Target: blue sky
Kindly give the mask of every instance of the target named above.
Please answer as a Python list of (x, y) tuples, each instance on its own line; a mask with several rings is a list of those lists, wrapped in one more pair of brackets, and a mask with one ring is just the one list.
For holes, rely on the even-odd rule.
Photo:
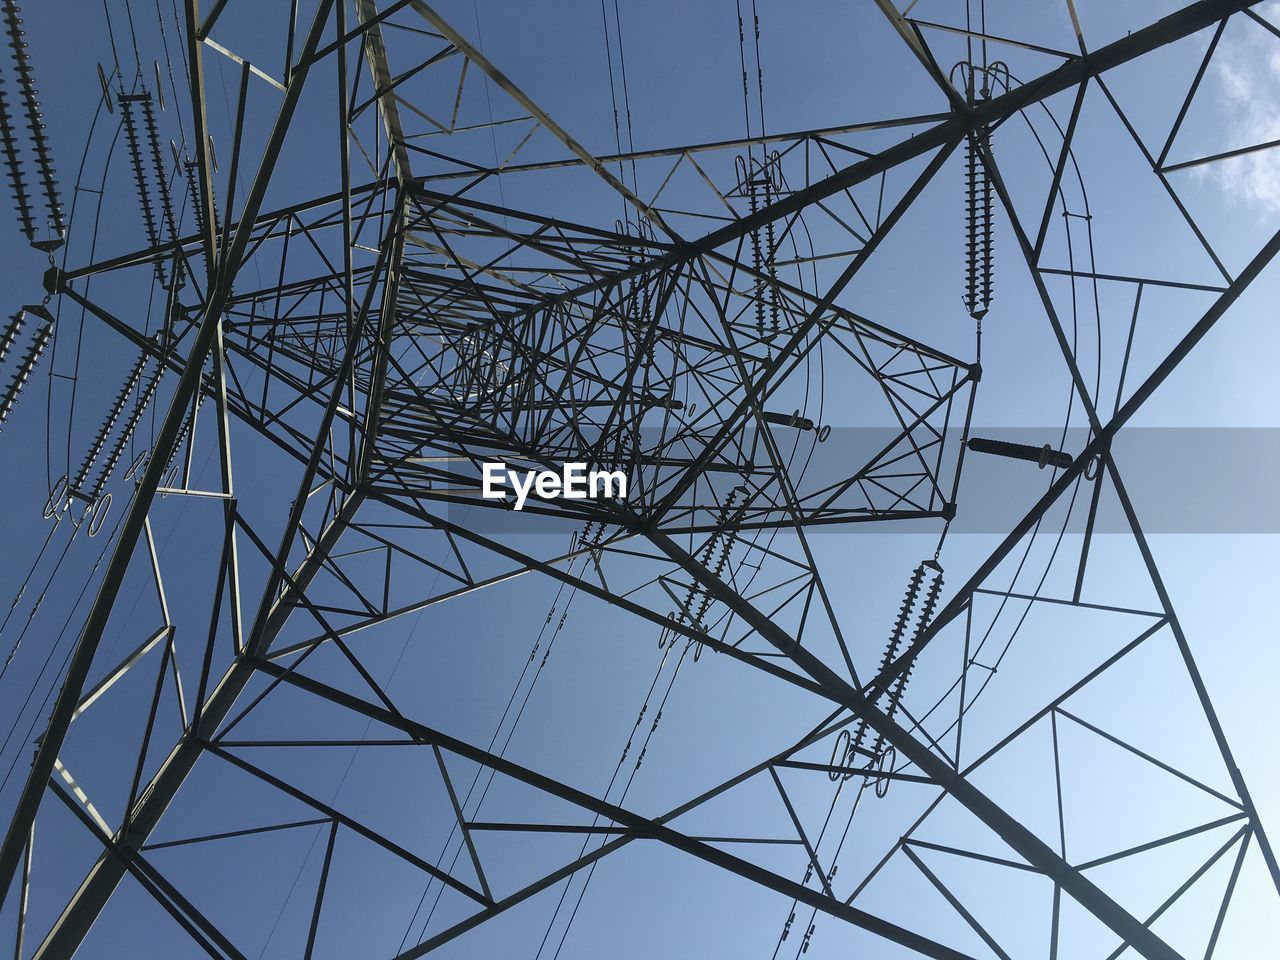
[[(654, 816), (792, 742), (828, 712), (814, 699), (720, 656), (689, 663), (658, 649), (656, 629), (584, 596), (575, 599), (507, 752), (517, 762), (602, 792), (652, 682), (672, 693), (625, 806)], [(1264, 821), (1280, 804), (1270, 731), (1279, 718), (1270, 691), (1280, 666), (1268, 595), (1277, 568), (1274, 535), (1153, 535), (1151, 546)], [(363, 632), (359, 656), (413, 716), (481, 745), (489, 741), (549, 610), (556, 622), (568, 603), (546, 580), (529, 575)], [(790, 901), (658, 844), (639, 841), (601, 862), (563, 946), (562, 957), (761, 956), (771, 954)], [(870, 3), (760, 3), (767, 125), (775, 133), (945, 110), (944, 99)], [(635, 144), (649, 149), (742, 135), (736, 13), (732, 0), (621, 6)], [(566, 3), (444, 3), (440, 12), (591, 151), (609, 153), (614, 137), (599, 8)], [(328, 828), (304, 827), (263, 838), (154, 851), (154, 861), (252, 957), (300, 956)], [(6, 541), (0, 599), (18, 590), (50, 529), (40, 514), (52, 480), (78, 459), (133, 356), (91, 319), (85, 321), (79, 398), (68, 441), (66, 380), (53, 390), (51, 458), (45, 447), (46, 373), (75, 370), (65, 338), (0, 436)], [(967, 360), (974, 357), (974, 328), (961, 305), (962, 172), (954, 156), (837, 303)], [(1097, 87), (1085, 98), (1075, 156), (1089, 199), (1098, 270), (1183, 282), (1220, 282)], [(1274, 269), (1267, 271), (1134, 419), (1134, 427), (1275, 427)], [(1003, 213), (997, 220), (997, 301), (985, 323), (974, 432), (1017, 426), (1059, 436), (1071, 382)], [(286, 755), (271, 768), (434, 860), (451, 826), (432, 757), (370, 747)], [(1141, 772), (1075, 728), (1061, 731), (1074, 863), (1211, 818), (1211, 804)], [(969, 760), (1137, 631), (1129, 618), (1036, 606), (967, 725)], [(1105, 690), (1081, 698), (1080, 715), (1221, 786), (1222, 768), (1190, 701), (1167, 627)], [(1279, 137), (1280, 40), (1239, 16), (1231, 22), (1170, 157), (1185, 159)], [(69, 197), (110, 47), (99, 6), (48, 3), (25, 12), (64, 194)], [(937, 544), (936, 524), (919, 533), (814, 535), (811, 545), (860, 665), (876, 663), (911, 568)], [(414, 914), (423, 876), (343, 835), (317, 957), (392, 956)], [(33, 682), (38, 704), (63, 654), (83, 613), (75, 596), (107, 540), (80, 534), (0, 686), (0, 713), (19, 730), (1, 756), (18, 770), (0, 794), (11, 805), (36, 710), (19, 708)], [(1276, 159), (1266, 153), (1169, 176), (1233, 274), (1271, 234), (1280, 197)], [(71, 739), (63, 757), (104, 813), (118, 809), (134, 758), (118, 744), (134, 740), (154, 673), (121, 683)], [(206, 757), (156, 838), (170, 839), (298, 816), (282, 797)], [(173, 496), (156, 512), (155, 535), (173, 606), (196, 625), (207, 612), (219, 514), (206, 503)], [(948, 877), (1013, 956), (1044, 955), (1050, 886), (970, 866)], [(1104, 78), (1142, 137), (1159, 146), (1209, 40), (1207, 31)], [(1048, 733), (1041, 725), (974, 780), (1045, 837), (1056, 837)], [(984, 947), (900, 854), (856, 903), (980, 956)], [(309, 90), (265, 208), (335, 189), (335, 122), (320, 91)], [(41, 815), (31, 923), (37, 941), (98, 850), (53, 800)], [(200, 955), (138, 886), (125, 882), (85, 945), (85, 957), (137, 957), (140, 930), (149, 956)], [(505, 177), (474, 196), (611, 228), (622, 209), (607, 188), (577, 173)], [(1109, 414), (1133, 303), (1132, 284), (1101, 283), (1098, 293), (1078, 284), (1082, 366), (1105, 385), (1098, 406)], [(550, 956), (565, 927), (558, 886), (440, 950), (445, 957), (534, 957), (550, 922)], [(837, 890), (867, 872), (932, 797), (925, 788), (898, 783), (883, 802), (868, 797), (840, 862)], [(245, 517), (276, 536), (298, 469), (245, 430), (236, 432), (235, 464)], [(1142, 378), (1211, 302), (1209, 294), (1146, 288), (1128, 379)], [(1129, 537), (1105, 533), (1094, 545), (1085, 600), (1150, 609), (1154, 596)], [(766, 778), (677, 823), (689, 833), (782, 832), (788, 825)], [(997, 131), (993, 149), (1025, 218), (1034, 223), (1051, 175), (1021, 117)], [(1254, 849), (1218, 955), (1263, 957), (1276, 913)], [(578, 853), (580, 839), (504, 833), (480, 849), (489, 871), (513, 885)], [(1096, 877), (1135, 910), (1213, 850), (1207, 839)], [(217, 37), (278, 75), (285, 12), (231, 0)], [(990, 31), (1069, 51), (1075, 44), (1065, 4), (989, 2)], [(121, 146), (114, 148), (96, 256), (124, 253), (145, 242)], [(366, 725), (289, 695), (245, 721), (246, 732), (360, 736)], [(105, 638), (95, 677), (154, 627), (155, 607), (145, 570), (134, 565)], [(1061, 511), (1049, 518), (1016, 585), (1069, 594), (1081, 543), (1070, 533), (1054, 551)], [(1046, 476), (1019, 463), (965, 474), (958, 502), (1031, 504)], [(822, 420), (839, 428), (883, 424), (886, 414), (843, 378), (838, 353), (824, 353)], [(1086, 42), (1096, 47), (1167, 12), (1177, 4), (1078, 2)], [(135, 328), (153, 330), (160, 314), (147, 270), (104, 278), (96, 293)], [(582, 821), (563, 805), (503, 779), (485, 802), (482, 819)], [(962, 634), (950, 629), (921, 665), (908, 706), (927, 705), (954, 680)], [(210, 114), (225, 176), (237, 71), (208, 49)], [(1, 241), (11, 302), (38, 302), (43, 261), (8, 230)], [(821, 917), (808, 955), (906, 955), (865, 933)], [(1223, 884), (1226, 861), (1157, 930), (1180, 943), (1202, 943), (1212, 883)], [(941, 557), (953, 590), (997, 543), (995, 535), (954, 533)], [(1172, 447), (1136, 472), (1135, 504), (1177, 485), (1188, 453)], [(945, 802), (922, 834), (940, 841), (999, 845)], [(1106, 955), (1108, 935), (1071, 907), (1060, 956)], [(520, 109), (477, 73), (466, 90), (463, 117), (512, 117)], [(803, 820), (819, 824), (834, 789), (823, 775), (793, 781)], [(150, 3), (133, 0), (145, 75), (164, 56)], [(255, 79), (247, 149), (259, 149), (279, 95)], [(86, 186), (101, 177), (118, 115), (101, 115), (84, 167)], [(467, 142), (484, 163), (515, 148), (527, 129), (513, 124)], [(81, 192), (68, 263), (88, 262), (93, 194)], [(805, 862), (796, 849), (758, 847), (755, 860), (798, 880)], [(442, 70), (412, 89), (427, 103), (450, 103), (458, 75)], [(1017, 50), (1002, 54), (1022, 80), (1051, 68), (1056, 58)], [(958, 4), (921, 0), (913, 16), (956, 23)], [(271, 285), (271, 258), (247, 264), (237, 288)], [(407, 63), (425, 40), (403, 33), (388, 39), (393, 62)], [(806, 218), (819, 250), (842, 241), (830, 218)], [(396, 584), (405, 602), (438, 589), (428, 572)], [(1055, 221), (1042, 264), (1063, 265), (1067, 239)], [(339, 686), (350, 681), (330, 649), (312, 667)], [(466, 914), (462, 900), (442, 897), (431, 931)], [(521, 156), (559, 158), (564, 148), (538, 133)], [(995, 654), (1023, 611), (1002, 612), (987, 650)], [(217, 464), (203, 445), (196, 456), (196, 483), (214, 484)], [(642, 164), (639, 186), (652, 191), (672, 161)], [(843, 140), (873, 150), (904, 135), (892, 130)], [(704, 210), (708, 197), (690, 177), (675, 198)], [(30, 593), (1, 635), (7, 648), (30, 612)], [(252, 603), (264, 565), (243, 545)], [(1048, 279), (1055, 306), (1068, 316), (1070, 283)], [(199, 648), (198, 627), (180, 634), (187, 671)], [(800, 910), (782, 957), (798, 950), (809, 912)], [(924, 165), (919, 160), (886, 181), (899, 194)], [(532, 552), (562, 548), (559, 535), (522, 538)], [(122, 47), (128, 9), (111, 1), (111, 24)], [(451, 758), (454, 781), (470, 784), (474, 765)], [(1064, 125), (1074, 90), (1047, 103)], [(957, 39), (938, 38), (938, 59), (960, 57)], [(618, 557), (614, 578), (640, 577), (640, 566)], [(179, 130), (173, 103), (161, 118), (165, 139)], [(996, 604), (988, 597), (973, 609), (980, 631)], [(1007, 563), (987, 583), (1005, 589), (1015, 572)], [(1053, 126), (1038, 107), (1027, 116), (1041, 134)], [(65, 527), (50, 538), (49, 559), (68, 541)], [(814, 644), (835, 657), (827, 631), (814, 630)], [(161, 0), (170, 47), (177, 53), (171, 12)], [(111, 529), (128, 488), (117, 480)], [(78, 312), (64, 304), (67, 329), (78, 330)], [(1068, 203), (1079, 210), (1079, 186), (1068, 180)], [(1229, 477), (1217, 497), (1239, 497)], [(1211, 516), (1217, 503), (1184, 504)], [(331, 91), (328, 69), (311, 78)]]

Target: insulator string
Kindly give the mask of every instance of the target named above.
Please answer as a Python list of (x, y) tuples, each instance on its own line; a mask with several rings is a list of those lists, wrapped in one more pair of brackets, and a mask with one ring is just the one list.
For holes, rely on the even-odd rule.
[(162, 367), (158, 364), (152, 371), (142, 389), (125, 423), (124, 427), (104, 462), (103, 466), (90, 491), (90, 497), (96, 499), (101, 493), (103, 487), (120, 462), (127, 446), (133, 437), (143, 414), (149, 406), (161, 379)]
[(13, 54), (14, 65), (17, 71), (24, 109), (35, 155), (38, 175), (43, 189), (48, 213), (48, 225), (54, 236), (48, 244), (38, 244), (51, 249), (60, 245), (65, 235), (65, 224), (52, 162), (50, 145), (39, 102), (29, 51), (21, 26), (22, 22), (16, 0), (3, 0), (3, 13), (8, 41)]
[(23, 231), (30, 243), (36, 240), (36, 228), (29, 193), (22, 167), (22, 163), (6, 93), (3, 86), (4, 81), (0, 78), (0, 144), (3, 148), (5, 167), (17, 214)]
[(0, 427), (4, 424), (14, 408), (19, 397), (32, 375), (51, 337), (54, 321), (53, 316), (43, 306), (27, 306), (25, 310), (36, 314), (41, 320), (27, 351), (9, 382), (4, 394), (0, 399)]
[(85, 493), (84, 487), (130, 395), (138, 384), (148, 357), (147, 351), (143, 350), (133, 365), (112, 404), (109, 408), (89, 449), (83, 459), (72, 483), (72, 489)]
[[(120, 103), (128, 153), (134, 177), (144, 228), (149, 246), (158, 247), (160, 240), (150, 188), (149, 178), (144, 162), (133, 106), (135, 102), (149, 102), (150, 93), (127, 94), (122, 87), (118, 97)], [(154, 269), (157, 280), (162, 286), (166, 284), (166, 274), (163, 263), (158, 259), (154, 263)]]
[[(153, 101), (148, 93), (141, 102), (143, 117), (158, 195), (160, 199), (162, 212), (169, 240), (174, 241), (179, 240), (179, 233), (173, 207), (171, 193), (161, 150)], [(176, 258), (173, 265), (174, 283), (181, 287), (181, 260)]]
[(19, 310), (12, 315), (4, 330), (0, 335), (0, 364), (4, 361), (8, 353), (15, 345), (25, 324), (26, 310)]

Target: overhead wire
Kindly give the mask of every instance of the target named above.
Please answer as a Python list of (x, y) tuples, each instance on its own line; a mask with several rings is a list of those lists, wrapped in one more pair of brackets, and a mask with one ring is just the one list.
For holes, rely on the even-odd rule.
[[(1061, 526), (1058, 530), (1048, 557), (1027, 603), (994, 662), (977, 688), (959, 707), (957, 718), (936, 737), (939, 742), (955, 729), (961, 717), (971, 709), (994, 678), (998, 667), (1021, 631), (1036, 599), (1040, 596), (1066, 534), (1083, 479), (1077, 479), (1066, 507)], [(912, 733), (923, 729), (924, 722), (952, 695), (964, 676), (973, 668), (1010, 599), (1008, 593), (1014, 592), (1018, 581), (1036, 543), (1044, 518), (1040, 518), (1029, 535), (1021, 557), (1014, 571), (1010, 585), (982, 639), (970, 653), (969, 660), (961, 667), (961, 676), (934, 703), (924, 715), (917, 719), (907, 712), (910, 722), (908, 729)], [(1097, 345), (1095, 371), (1095, 394), (1100, 392), (1102, 357), (1102, 339), (1099, 295), (1095, 275), (1093, 286), (1095, 323)], [(1075, 170), (1086, 209), (1085, 219), (1088, 243), (1088, 254), (1091, 264), (1093, 257), (1093, 239), (1092, 218), (1087, 215), (1088, 200), (1086, 189), (1077, 164)], [(1058, 446), (1065, 446), (1076, 400), (1075, 388), (1070, 387)], [(1079, 353), (1079, 315), (1073, 280), (1071, 306), (1072, 352)], [(810, 925), (795, 952), (796, 959), (810, 948), (818, 911), (814, 908), (810, 915)], [(838, 867), (839, 851), (843, 846), (858, 807), (855, 801), (838, 850), (831, 862), (832, 872)], [(1074, 272), (1075, 268), (1069, 222), (1067, 222), (1069, 268)], [(775, 949), (774, 958), (794, 919), (794, 906)], [(1061, 126), (1045, 105), (1041, 105), (1061, 135), (1066, 138)], [(986, 34), (985, 19), (985, 2), (981, 2), (980, 10), (982, 34)], [(1021, 114), (1039, 143), (1040, 138), (1025, 111)], [(980, 47), (985, 70), (988, 59), (985, 37)], [(950, 524), (944, 526), (938, 545), (939, 553)], [(978, 343), (981, 344), (981, 318), (978, 318)], [(972, 63), (972, 36), (967, 38)], [(1052, 165), (1045, 147), (1040, 143), (1041, 150)], [(1059, 194), (1065, 207), (1065, 196), (1059, 186)], [(861, 787), (864, 791), (870, 779), (865, 778)], [(1074, 164), (1074, 151), (1069, 151)], [(907, 763), (903, 769), (909, 769), (911, 765)], [(1010, 80), (1017, 81), (1011, 74)]]
[[(601, 0), (602, 27), (606, 49), (606, 59), (611, 99), (616, 151), (618, 158), (619, 176), (625, 182), (626, 175), (625, 158), (626, 151), (624, 150), (613, 58), (612, 41), (610, 36), (606, 0)], [(630, 223), (630, 212), (626, 200), (622, 197), (623, 223)]]
[[(662, 718), (664, 710), (686, 657), (699, 641), (689, 639), (682, 647), (681, 652), (657, 707), (654, 717), (641, 745), (634, 764), (615, 803), (618, 807), (624, 804), (638, 773)], [(636, 719), (635, 724), (602, 797), (607, 800), (632, 748), (635, 735), (640, 729), (669, 654), (674, 646), (668, 645), (664, 650), (652, 683)], [(588, 868), (552, 958), (558, 960), (600, 861), (595, 859)], [(566, 882), (534, 959), (539, 960), (571, 884)], [(593, 839), (593, 834), (587, 833), (577, 857), (584, 856)], [(602, 816), (596, 813), (592, 821), (592, 828), (599, 826)]]
[(619, 71), (623, 95), (623, 102), (627, 135), (627, 150), (631, 155), (632, 191), (639, 196), (639, 187), (636, 168), (634, 132), (629, 93), (629, 88), (621, 17), (620, 13), (619, 0), (613, 0), (615, 16), (614, 20), (619, 60)]
[[(531, 700), (534, 691), (548, 663), (556, 641), (565, 627), (573, 601), (578, 592), (576, 585), (568, 585), (561, 579), (554, 595), (547, 614), (535, 637), (521, 671), (514, 684), (503, 711), (496, 724), (486, 749), (491, 752), (498, 746), (498, 756), (504, 756)], [(399, 950), (403, 950), (407, 944), (423, 907), (435, 884), (433, 877), (427, 883), (402, 937)], [(461, 810), (466, 811), (485, 771), (485, 767), (478, 767), (460, 804)], [(422, 936), (428, 928), (441, 901), (445, 887), (441, 884), (421, 925)], [(496, 774), (490, 768), (471, 816), (475, 817), (483, 805)], [(440, 869), (458, 831), (456, 821), (448, 835), (435, 864), (436, 870)], [(511, 712), (529, 673), (529, 667), (536, 661), (537, 665), (514, 717)], [(460, 843), (455, 849), (448, 870), (454, 869), (465, 846)], [(568, 594), (556, 626), (547, 635), (567, 589)], [(582, 572), (584, 572), (589, 558), (589, 553), (582, 558)], [(505, 726), (506, 732), (502, 745), (497, 745)], [(545, 642), (542, 659), (536, 657)], [(577, 560), (569, 564), (567, 571), (571, 572)], [(513, 717), (508, 728), (507, 717)]]
[[(617, 0), (615, 0), (615, 28), (617, 35), (619, 47), (619, 57), (622, 74), (622, 84), (623, 100), (628, 129), (627, 134), (628, 149), (633, 154), (631, 158), (632, 181), (635, 185), (636, 177), (634, 151), (634, 143), (633, 132), (631, 126), (631, 116), (629, 100), (629, 95), (627, 89), (627, 84), (625, 72), (625, 60), (623, 59), (622, 46), (621, 25), (617, 7)], [(763, 82), (763, 72), (760, 66), (760, 49), (759, 45), (760, 39), (758, 21), (758, 15), (755, 15), (756, 26), (755, 33), (755, 54), (756, 58), (758, 81), (759, 79), (758, 94), (761, 131), (761, 135), (763, 138), (764, 120)], [(663, 698), (662, 703), (666, 703), (666, 697), (670, 692), (680, 668), (680, 666), (684, 661), (684, 655), (682, 652), (680, 660), (677, 663), (676, 668), (671, 677), (671, 679)], [(618, 109), (615, 95), (615, 103), (614, 107), (615, 115), (615, 134), (619, 143), (619, 153), (622, 154), (623, 152), (621, 145), (622, 141), (622, 135), (618, 125)], [(581, 904), (583, 896), (586, 890), (585, 882), (579, 894), (577, 902), (574, 907), (569, 919), (569, 925), (572, 925), (573, 919), (577, 914), (578, 908)], [(626, 783), (623, 793), (624, 797), (629, 789), (639, 767), (638, 761)], [(569, 926), (566, 926), (555, 952), (558, 957), (561, 947), (562, 948), (569, 931)], [(607, 15), (605, 13), (603, 0), (602, 1), (602, 15), (605, 15), (606, 23), (606, 42), (608, 42), (608, 32)], [(748, 131), (750, 131), (750, 106), (746, 106), (747, 116)], [(612, 72), (612, 56), (610, 53), (611, 89), (613, 89)], [(132, 13), (130, 10), (130, 27), (131, 33), (133, 28), (132, 19)], [(745, 53), (743, 54), (744, 64), (744, 84), (746, 79), (745, 68)], [(752, 5), (753, 14), (755, 14), (755, 0), (753, 0)], [(690, 644), (685, 644), (685, 653), (690, 649)], [(588, 873), (586, 883), (590, 882), (591, 873)], [(172, 78), (172, 63), (170, 62), (171, 80)], [(140, 58), (138, 62), (139, 71), (141, 71)], [(135, 54), (137, 54), (136, 39), (135, 37)], [(512, 698), (514, 698), (517, 691), (513, 690)], [(808, 455), (812, 458), (812, 447)], [(112, 37), (113, 51), (114, 49), (114, 36)], [(848, 827), (846, 826), (845, 832), (847, 836)], [(101, 198), (99, 201), (99, 208), (101, 208)], [(490, 782), (492, 782), (492, 772), (490, 775)], [(667, 660), (664, 653), (663, 661)], [(224, 82), (224, 97), (225, 95), (225, 80)], [(511, 700), (508, 704), (508, 709), (510, 708)], [(645, 739), (646, 746), (648, 742), (648, 738)], [(570, 602), (572, 602), (572, 593), (570, 597)], [(659, 707), (659, 716), (661, 712), (661, 707)], [(535, 642), (535, 651), (538, 648)], [(643, 708), (640, 716), (643, 717)], [(594, 863), (591, 869), (594, 872)], [(520, 678), (524, 677), (523, 671)], [(528, 667), (528, 663), (526, 663), (526, 671)], [(657, 677), (655, 677), (655, 685), (657, 681)], [(652, 728), (649, 735), (652, 736)], [(658, 671), (661, 672), (661, 665)], [(509, 733), (508, 740), (511, 738)], [(808, 371), (806, 367), (806, 376)], [(498, 735), (495, 731), (495, 737)], [(540, 947), (539, 953), (542, 952)], [(545, 664), (545, 656), (543, 661)], [(626, 755), (624, 751), (624, 759)], [(349, 764), (348, 770), (351, 768)], [(483, 794), (481, 799), (483, 802)], [(825, 823), (824, 825), (824, 833), (825, 831)], [(504, 712), (504, 717), (507, 715)], [(611, 779), (611, 786), (613, 782)], [(818, 356), (821, 358), (821, 354)], [(821, 393), (818, 395), (821, 397)], [(548, 648), (548, 654), (550, 652)], [(118, 64), (118, 54), (117, 57)], [(567, 606), (566, 613), (567, 615)], [(656, 728), (656, 719), (655, 726)], [(157, 7), (158, 10), (158, 2)], [(985, 48), (985, 40), (984, 45)], [(416, 912), (415, 917), (416, 920)]]

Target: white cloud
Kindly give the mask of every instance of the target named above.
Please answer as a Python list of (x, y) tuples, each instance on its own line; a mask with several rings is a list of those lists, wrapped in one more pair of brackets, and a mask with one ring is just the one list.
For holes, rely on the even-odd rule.
[[(1280, 40), (1257, 25), (1241, 20), (1242, 30), (1228, 31), (1219, 45), (1210, 68), (1210, 76), (1217, 84), (1216, 94), (1223, 109), (1225, 140), (1214, 152), (1280, 139)], [(1213, 176), (1230, 198), (1261, 212), (1280, 212), (1280, 147), (1233, 158), (1195, 169), (1199, 177)], [(1271, 2), (1257, 12), (1274, 22), (1280, 12), (1280, 2)]]

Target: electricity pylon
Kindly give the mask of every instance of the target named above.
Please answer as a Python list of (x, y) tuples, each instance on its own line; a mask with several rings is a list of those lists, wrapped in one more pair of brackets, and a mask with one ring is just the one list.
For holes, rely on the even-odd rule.
[[(84, 361), (103, 382), (105, 419), (79, 430), (88, 414), (51, 391), (72, 437), (93, 436), (48, 493), (49, 540), (77, 541), (87, 605), (67, 602), (73, 645), (37, 626), (20, 650), (67, 651), (23, 784), (11, 789), (0, 874), (19, 957), (114, 956), (161, 910), (197, 956), (245, 957), (271, 945), (230, 903), (276, 855), (282, 835), (312, 840), (294, 881), (304, 908), (288, 919), (293, 890), (273, 890), (283, 953), (423, 957), (560, 890), (547, 931), (563, 946), (598, 864), (633, 863), (621, 851), (655, 844), (766, 890), (776, 911), (760, 953), (818, 950), (817, 918), (833, 919), (830, 944), (940, 957), (1016, 955), (997, 902), (1035, 891), (1044, 913), (1016, 917), (1054, 957), (1088, 942), (1152, 959), (1211, 954), (1236, 916), (1274, 908), (1280, 871), (1111, 451), (1122, 428), (1280, 251), (1280, 232), (1230, 271), (1180, 199), (1172, 174), (1238, 148), (1169, 160), (1225, 29), (1277, 32), (1242, 0), (1203, 0), (1100, 46), (1062, 52), (973, 21), (939, 24), (883, 0), (859, 13), (894, 32), (931, 87), (919, 113), (814, 130), (766, 132), (759, 18), (738, 19), (748, 129), (742, 138), (647, 150), (634, 146), (624, 73), (614, 155), (592, 152), (429, 3), (326, 0), (281, 6), (189, 0), (134, 27), (138, 55), (101, 71), (87, 152), (102, 173), (64, 224), (25, 43), (13, 39), (30, 137), (1, 112), (21, 227), (49, 260), (45, 302), (19, 310), (5, 341), (18, 349), (5, 417), (54, 341), (51, 376), (80, 329), (128, 358)], [(1042, 451), (1052, 479), (983, 560), (943, 585), (944, 543), (909, 575), (905, 597), (884, 622), (849, 606), (844, 562), (816, 532), (910, 524), (941, 536), (965, 507), (958, 494), (980, 378), (981, 325), (992, 313), (995, 233), (1007, 271), (1026, 277), (1062, 359), (1087, 436), (1080, 449)], [(1196, 315), (1161, 357), (1091, 376), (1105, 343), (1085, 344), (1053, 285), (1065, 270), (1044, 260), (1095, 221), (1074, 155), (1088, 97), (1116, 115), (1186, 230), (1222, 274), (1213, 284), (1125, 274), (1081, 256), (1065, 272), (1070, 284), (1112, 282), (1134, 295), (1119, 331), (1131, 348), (1144, 290), (1186, 296)], [(576, 603), (654, 651), (658, 666), (605, 789), (574, 765), (598, 756), (593, 717), (578, 716), (550, 754), (512, 747), (512, 734)], [(769, 694), (790, 707), (747, 764), (708, 781), (667, 771), (652, 795), (630, 802), (672, 690), (696, 670)], [(385, 645), (426, 645), (413, 624), (461, 630), (447, 611), (478, 596), (500, 598), (533, 579), (544, 589), (518, 617), (535, 639), (505, 712), (488, 740), (460, 702), (496, 685), (480, 641), (447, 678), (405, 688)], [(915, 210), (946, 199), (966, 261), (916, 265), (958, 279), (954, 317), (865, 316), (849, 307), (852, 285), (884, 278), (882, 248)], [(1106, 77), (1163, 47), (1210, 36), (1160, 151), (1145, 145)], [(574, 461), (628, 475), (626, 498), (534, 499), (522, 512), (481, 496), (481, 465), (494, 461), (536, 470)], [(1089, 514), (1064, 591), (999, 579), (1077, 495)], [(1094, 600), (1087, 577), (1096, 515), (1104, 499), (1117, 505), (1140, 563), (1129, 602)], [(1108, 718), (1076, 704), (1148, 655), (1158, 659), (1153, 696), (1186, 722), (1130, 738), (1121, 697)], [(1116, 794), (1159, 805), (1164, 777), (1214, 811), (1165, 833), (1106, 816)], [(1050, 689), (1032, 705), (998, 679), (1003, 633), (1041, 652)], [(1188, 876), (1157, 870), (1135, 888), (1104, 869), (1208, 840), (1216, 844)], [(1032, 163), (1011, 141), (1020, 122), (1036, 134), (1045, 176), (1033, 204), (1005, 173)], [(1030, 752), (1051, 764), (1041, 791), (987, 774)], [(50, 217), (41, 233), (18, 150), (32, 151)], [(1080, 629), (1104, 638), (1066, 665), (1044, 651)], [(1087, 762), (1063, 763), (1065, 726), (1097, 741)], [(1082, 816), (1107, 851), (1083, 858), (1067, 837)], [(604, 14), (610, 68), (623, 69), (621, 13)], [(360, 797), (341, 797), (354, 762), (372, 754)], [(631, 691), (635, 678), (582, 673), (575, 683)], [(209, 107), (214, 75), (232, 78), (224, 116)], [(714, 701), (685, 734), (713, 742)], [(468, 614), (479, 631), (503, 614), (482, 604)], [(95, 566), (83, 550), (91, 534), (109, 544)], [(1181, 905), (1204, 923), (1162, 924)], [(1043, 67), (1022, 82), (1019, 54)], [(89, 243), (99, 221), (113, 250)], [(929, 911), (902, 890), (938, 897)]]

